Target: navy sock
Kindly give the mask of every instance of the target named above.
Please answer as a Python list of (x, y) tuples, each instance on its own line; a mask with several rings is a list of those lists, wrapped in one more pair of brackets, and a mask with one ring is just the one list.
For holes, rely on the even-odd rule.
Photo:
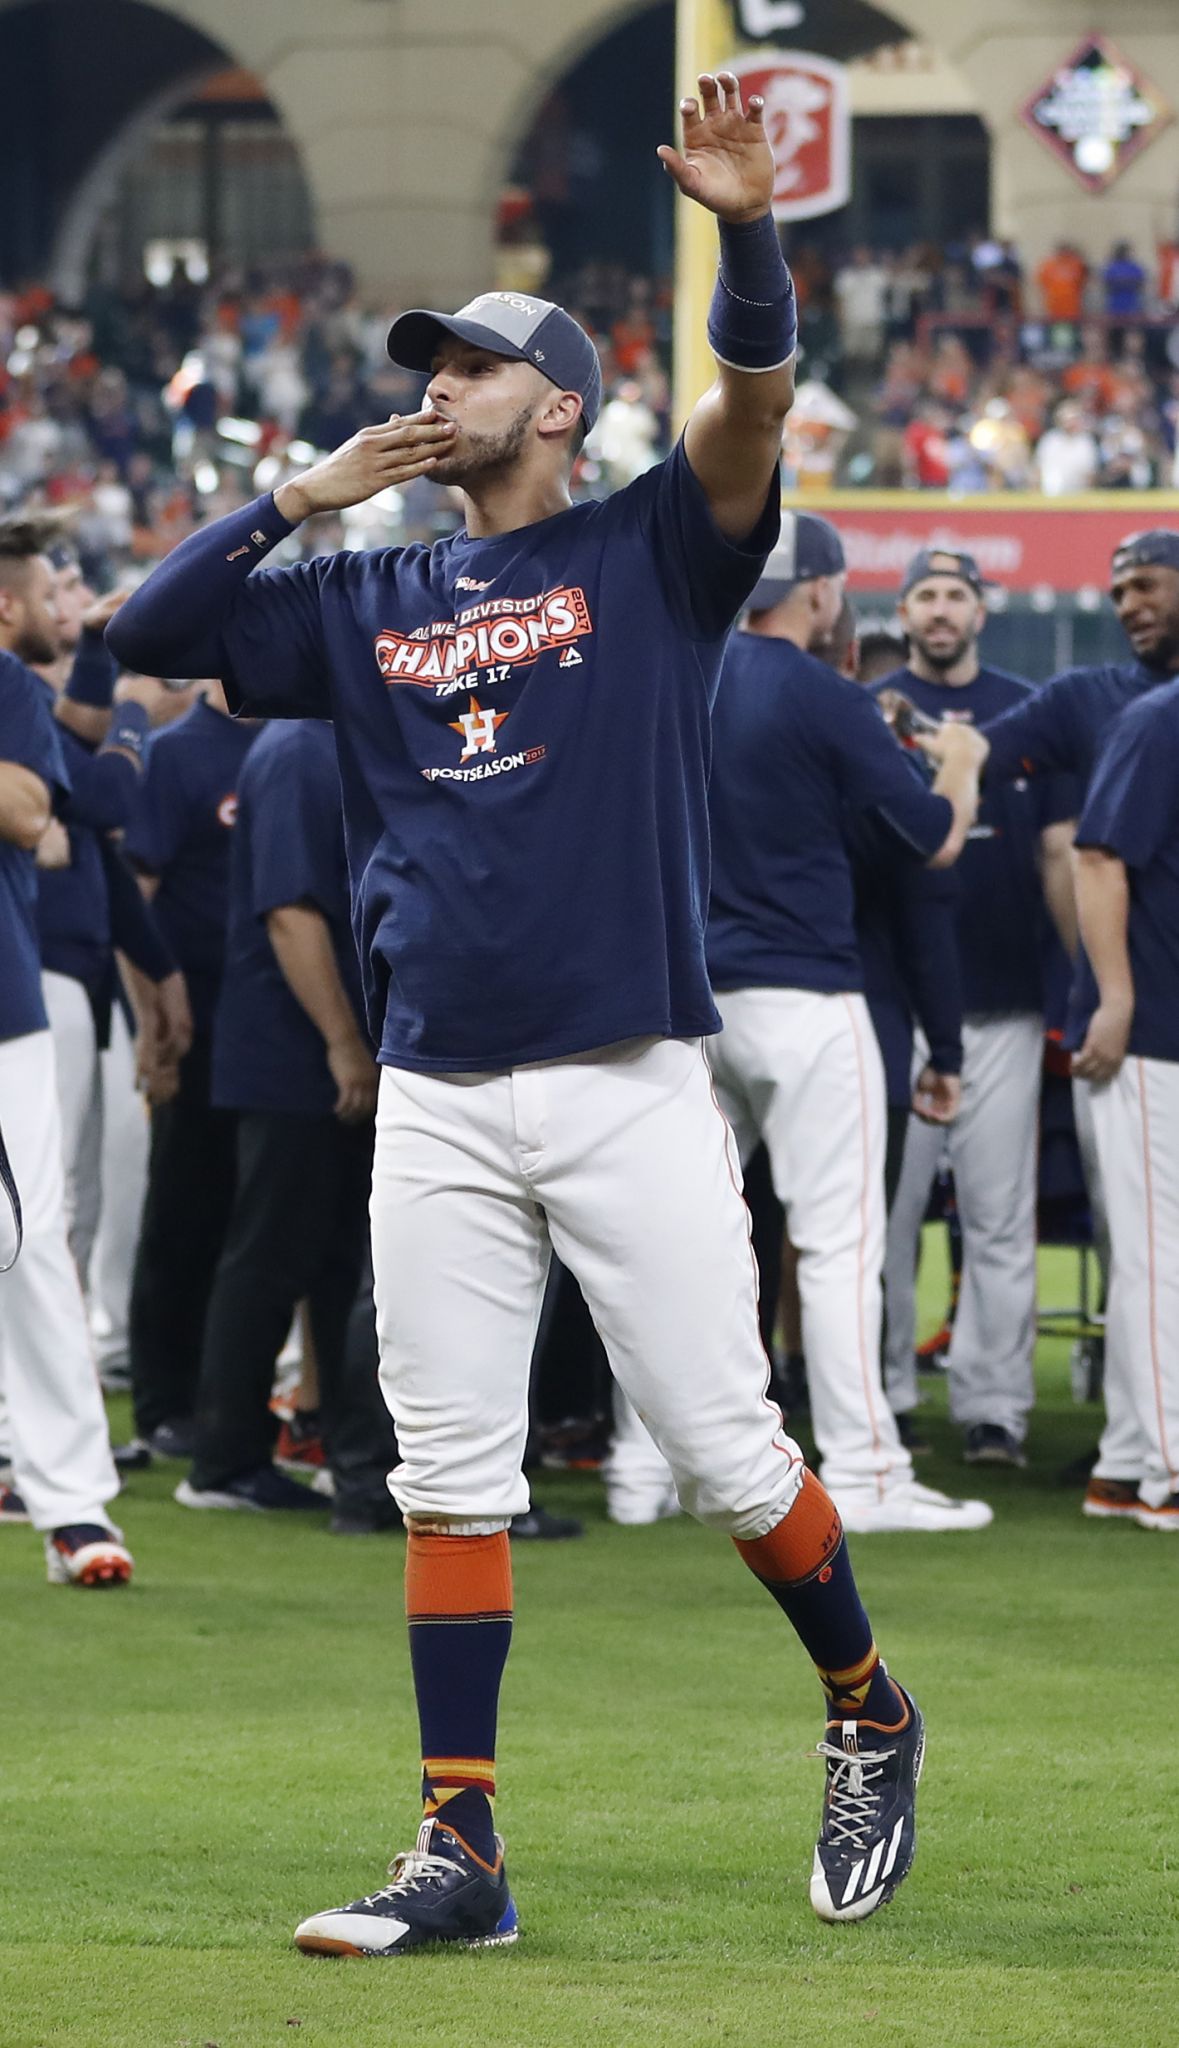
[(511, 1637), (512, 1615), (510, 1547), (506, 1531), (487, 1537), (411, 1532), (407, 1546), (406, 1601), (412, 1664), (421, 1735), (423, 1808), (453, 1830), (476, 1857), (493, 1867), (497, 1857), (493, 1812), (498, 1695)]

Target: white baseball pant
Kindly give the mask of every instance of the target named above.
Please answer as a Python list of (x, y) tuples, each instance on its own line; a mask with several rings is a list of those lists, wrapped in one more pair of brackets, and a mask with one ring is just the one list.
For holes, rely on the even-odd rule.
[[(986, 1423), (1002, 1427), (1022, 1443), (1034, 1401), (1033, 1358), (1036, 1311), (1036, 1186), (1039, 1100), (1043, 1054), (1042, 1021), (1036, 1014), (966, 1017), (963, 1027), (962, 1104), (956, 1120), (943, 1128), (910, 1118), (900, 1181), (889, 1221), (885, 1267), (886, 1339), (885, 1382), (893, 1409), (900, 1414), (917, 1406), (915, 1279), (921, 1228), (940, 1157), (948, 1153), (963, 1236), (964, 1266), (948, 1364), (950, 1414), (962, 1425)], [(928, 1056), (919, 1044), (916, 1070)]]
[(97, 1230), (101, 1201), (102, 1099), (101, 1066), (93, 1011), (85, 988), (77, 979), (47, 970), (42, 975), (42, 988), (53, 1044), (63, 1146), (65, 1200), (69, 1241), (82, 1282), (86, 1285), (91, 1252)]
[(89, 1262), (88, 1289), (90, 1325), (100, 1375), (110, 1369), (126, 1369), (129, 1357), (129, 1311), (131, 1287), (146, 1188), (150, 1130), (146, 1103), (136, 1089), (134, 1042), (120, 1004), (114, 1004), (109, 1047), (100, 1054), (101, 1097), (100, 1210)]
[(804, 1460), (767, 1396), (768, 1368), (758, 1329), (756, 1272), (732, 1136), (717, 1106), (701, 1042), (643, 1038), (569, 1058), (488, 1074), (427, 1075), (385, 1067), (380, 1079), (371, 1216), (381, 1383), (395, 1423), (401, 1459), (389, 1483), (404, 1514), (501, 1526), (529, 1505), (523, 1471), (529, 1369), (551, 1246), (579, 1281), (617, 1378), (672, 1468), (682, 1504), (702, 1522), (745, 1538), (765, 1534), (787, 1514), (801, 1484)]
[(1095, 1473), (1104, 1478), (1139, 1479), (1140, 1498), (1155, 1507), (1179, 1490), (1179, 1063), (1129, 1056), (1111, 1082), (1088, 1089), (1108, 1216), (1111, 1251), (1111, 1273), (1106, 1315), (1105, 1400), (1108, 1420)]
[(61, 1134), (52, 1035), (46, 1030), (0, 1043), (0, 1121), (22, 1201), (25, 1243), (15, 1267), (0, 1276), (0, 1383), (6, 1396), (15, 1486), (26, 1502), (34, 1527), (46, 1531), (76, 1523), (109, 1523), (104, 1507), (119, 1491), (100, 1388), (91, 1354), (81, 1292), (66, 1233)]
[(878, 1045), (863, 996), (753, 987), (717, 997), (725, 1031), (708, 1043), (719, 1099), (734, 1130), (743, 1163), (764, 1137), (776, 1193), (786, 1210), (789, 1236), (798, 1253), (798, 1276), (812, 1421), (824, 1483), (841, 1502), (871, 1486), (874, 1497), (893, 1484), (910, 1484), (914, 1474), (883, 1392), (880, 1367), (881, 1277), (885, 1221), (883, 1172), (887, 1095)]

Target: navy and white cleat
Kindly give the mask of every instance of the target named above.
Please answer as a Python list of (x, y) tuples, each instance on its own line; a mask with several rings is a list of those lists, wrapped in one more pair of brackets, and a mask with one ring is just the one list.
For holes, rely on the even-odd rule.
[(515, 1944), (518, 1938), (518, 1918), (504, 1869), (502, 1840), (496, 1836), (498, 1855), (494, 1870), (472, 1855), (461, 1841), (435, 1817), (422, 1822), (414, 1850), (397, 1856), (389, 1869), (390, 1884), (347, 1906), (308, 1917), (295, 1930), (294, 1943), (303, 1953), (353, 1957), (398, 1956), (417, 1949), (448, 1944), (474, 1949)]
[(915, 1799), (924, 1759), (925, 1733), (923, 1718), (914, 1701), (905, 1693), (910, 1722), (895, 1738), (852, 1720), (831, 1724), (829, 1731), (839, 1739), (820, 1742), (817, 1753), (827, 1761), (827, 1778), (821, 1826), (810, 1884), (810, 1903), (820, 1919), (830, 1923), (864, 1920), (889, 1901), (912, 1867), (916, 1844)]

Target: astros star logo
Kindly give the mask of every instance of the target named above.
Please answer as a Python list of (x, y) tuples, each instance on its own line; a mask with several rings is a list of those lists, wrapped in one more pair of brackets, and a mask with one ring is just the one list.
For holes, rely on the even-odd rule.
[(464, 747), (459, 760), (464, 761), (477, 752), (496, 753), (495, 731), (509, 714), (480, 707), (476, 698), (472, 695), (469, 710), (456, 721), (449, 722), (451, 728), (464, 738)]

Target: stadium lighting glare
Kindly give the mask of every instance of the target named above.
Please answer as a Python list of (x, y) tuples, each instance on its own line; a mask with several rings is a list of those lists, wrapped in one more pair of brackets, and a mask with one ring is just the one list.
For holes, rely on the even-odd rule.
[(215, 465), (207, 460), (195, 464), (193, 478), (196, 489), (203, 496), (210, 496), (217, 490), (219, 482), (219, 474)]
[(255, 446), (261, 437), (261, 428), (258, 422), (232, 416), (227, 416), (218, 422), (218, 433), (226, 439), (247, 446)]
[(297, 439), (290, 443), (286, 452), (288, 460), (305, 466), (314, 463), (319, 457), (321, 451), (305, 440)]

